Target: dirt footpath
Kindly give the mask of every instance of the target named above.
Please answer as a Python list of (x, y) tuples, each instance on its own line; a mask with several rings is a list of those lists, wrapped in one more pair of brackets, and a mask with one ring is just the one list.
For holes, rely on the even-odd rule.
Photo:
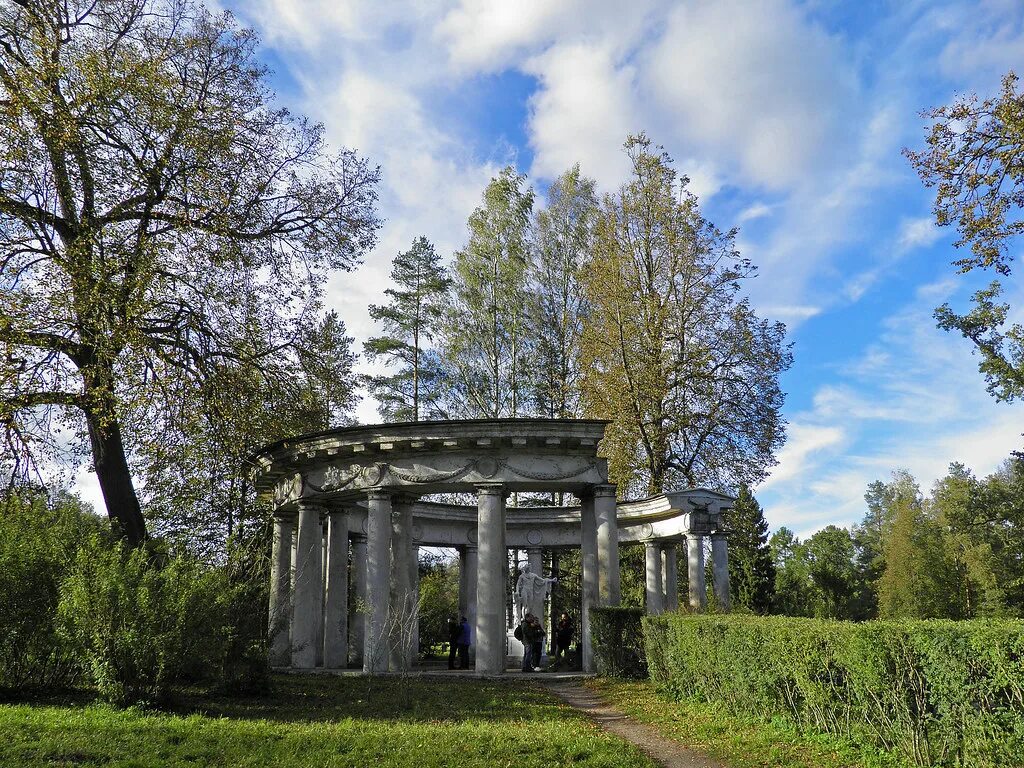
[(667, 768), (728, 768), (724, 764), (693, 751), (662, 735), (651, 727), (631, 719), (612, 706), (604, 702), (598, 695), (576, 682), (570, 681), (553, 681), (543, 683), (546, 687), (572, 706), (586, 713), (605, 730), (637, 745), (650, 757)]

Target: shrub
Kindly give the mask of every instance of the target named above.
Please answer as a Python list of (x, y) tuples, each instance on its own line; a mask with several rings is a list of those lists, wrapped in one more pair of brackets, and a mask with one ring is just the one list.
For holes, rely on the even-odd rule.
[(165, 698), (172, 684), (185, 678), (200, 679), (217, 677), (217, 664), (225, 658), (227, 604), (232, 594), (223, 569), (209, 568), (190, 556), (171, 557), (165, 562), (144, 548), (129, 550), (119, 543), (111, 547), (97, 539), (93, 546), (80, 550), (74, 570), (66, 582), (60, 605), (60, 615), (80, 648), (92, 679), (102, 697), (118, 705), (152, 703)]
[(217, 664), (216, 682), (223, 693), (249, 695), (267, 693), (270, 688), (270, 671), (268, 653), (268, 629), (267, 616), (269, 577), (262, 551), (255, 547), (234, 548), (225, 569), (224, 588), (223, 644)]
[(76, 499), (63, 495), (51, 500), (43, 493), (24, 490), (6, 494), (0, 502), (0, 691), (25, 690), (71, 686), (80, 678), (82, 668), (74, 647), (61, 632), (56, 617), (61, 585), (75, 559), (76, 552), (86, 538), (100, 530), (100, 521), (84, 509)]
[(595, 662), (600, 674), (612, 677), (642, 678), (647, 676), (647, 664), (644, 652), (642, 627), (641, 622), (644, 612), (642, 608), (614, 606), (616, 607), (595, 607), (590, 610), (590, 626)]
[(735, 713), (751, 713), (764, 718), (787, 717), (798, 725), (862, 741), (902, 754), (919, 765), (1017, 766), (1024, 763), (1024, 621), (934, 621), (853, 623), (774, 617), (664, 615), (644, 618), (644, 639), (652, 679), (677, 696), (721, 704)]

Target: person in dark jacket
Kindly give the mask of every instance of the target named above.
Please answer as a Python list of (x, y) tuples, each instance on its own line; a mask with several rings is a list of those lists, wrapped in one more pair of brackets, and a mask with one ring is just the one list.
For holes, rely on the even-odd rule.
[(568, 657), (568, 654), (575, 630), (574, 623), (567, 613), (563, 612), (558, 620), (555, 631), (555, 662), (559, 661), (563, 656)]
[(539, 668), (542, 651), (543, 640), (546, 633), (538, 618), (531, 613), (527, 613), (522, 624), (522, 641), (524, 648), (522, 668), (522, 672), (531, 672)]
[(456, 669), (455, 663), (458, 650), (458, 644), (461, 632), (461, 627), (454, 617), (448, 619), (449, 646), (448, 669)]
[(462, 669), (468, 669), (469, 665), (469, 649), (471, 642), (471, 632), (469, 624), (466, 617), (462, 615), (460, 623), (460, 633), (457, 640), (459, 661), (459, 667)]

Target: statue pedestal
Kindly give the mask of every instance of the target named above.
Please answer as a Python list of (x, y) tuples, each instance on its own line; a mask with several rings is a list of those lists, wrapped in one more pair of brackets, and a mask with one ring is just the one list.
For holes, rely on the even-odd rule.
[(514, 628), (507, 631), (506, 655), (511, 658), (521, 662), (524, 650), (523, 643), (515, 638), (514, 633)]

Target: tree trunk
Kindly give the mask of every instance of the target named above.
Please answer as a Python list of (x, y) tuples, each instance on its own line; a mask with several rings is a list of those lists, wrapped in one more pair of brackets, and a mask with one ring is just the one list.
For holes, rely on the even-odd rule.
[(118, 422), (112, 419), (104, 424), (93, 414), (87, 413), (86, 417), (91, 443), (94, 464), (107, 511), (116, 535), (124, 539), (130, 546), (135, 547), (144, 542), (148, 537), (137, 494), (134, 487)]

